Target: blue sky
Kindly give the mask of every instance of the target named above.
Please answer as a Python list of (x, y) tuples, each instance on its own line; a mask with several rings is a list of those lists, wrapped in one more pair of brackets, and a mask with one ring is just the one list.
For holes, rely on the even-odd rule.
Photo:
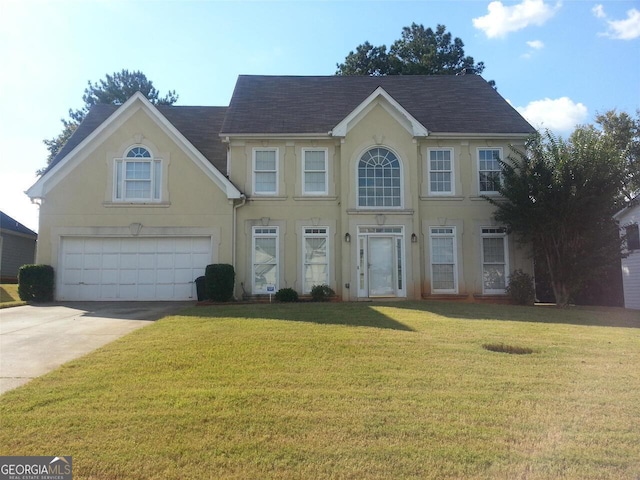
[(496, 80), (498, 91), (535, 126), (545, 126), (564, 136), (578, 123), (591, 123), (597, 113), (614, 108), (632, 113), (640, 107), (640, 1), (610, 0), (545, 0), (487, 1), (483, 0), (413, 1), (217, 1), (65, 1), (1, 0), (0, 11), (0, 209), (36, 231), (38, 209), (23, 193), (36, 179), (34, 172), (45, 164), (47, 152), (41, 140), (57, 136), (69, 108), (81, 108), (82, 94), (89, 80), (95, 82), (121, 69), (142, 70), (162, 94), (173, 88), (179, 95), (178, 105), (227, 105), (238, 74), (307, 75), (332, 75), (345, 56), (362, 42), (388, 46), (400, 37), (402, 27), (415, 22), (434, 29), (438, 23), (465, 43), (465, 53), (486, 64), (483, 78)]

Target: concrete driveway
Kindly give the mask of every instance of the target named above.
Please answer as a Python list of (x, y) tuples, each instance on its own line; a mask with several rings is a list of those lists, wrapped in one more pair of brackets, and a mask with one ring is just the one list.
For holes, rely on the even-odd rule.
[(66, 362), (84, 355), (128, 333), (145, 326), (162, 317), (173, 314), (193, 304), (193, 302), (70, 302), (37, 306), (24, 306), (0, 309), (0, 395), (56, 368)]

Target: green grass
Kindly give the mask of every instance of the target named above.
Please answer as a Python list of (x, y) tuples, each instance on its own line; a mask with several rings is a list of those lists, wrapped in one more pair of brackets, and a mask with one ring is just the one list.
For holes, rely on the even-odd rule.
[(18, 293), (18, 284), (0, 284), (0, 308), (4, 308), (22, 305), (27, 303), (21, 300), (20, 299)]
[[(416, 302), (381, 304), (290, 304), (195, 307), (149, 326), (0, 397), (0, 455), (73, 455), (75, 479), (264, 479), (581, 479), (637, 479), (640, 475), (640, 313), (616, 309), (567, 309)], [(483, 344), (517, 345), (535, 351), (529, 355), (511, 355), (484, 350)]]

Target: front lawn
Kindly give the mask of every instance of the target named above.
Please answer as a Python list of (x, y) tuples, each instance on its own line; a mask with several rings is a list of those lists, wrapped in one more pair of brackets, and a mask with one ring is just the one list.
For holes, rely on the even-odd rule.
[[(445, 303), (409, 302), (381, 304), (330, 303), (195, 307), (146, 327), (0, 398), (0, 455), (72, 455), (75, 479), (326, 479), (634, 479), (640, 476), (640, 313), (616, 309), (522, 307)], [(529, 354), (498, 353), (482, 347), (491, 344), (534, 350)]]
[(18, 284), (0, 284), (0, 308), (12, 307), (26, 304), (27, 303), (21, 300), (18, 294)]

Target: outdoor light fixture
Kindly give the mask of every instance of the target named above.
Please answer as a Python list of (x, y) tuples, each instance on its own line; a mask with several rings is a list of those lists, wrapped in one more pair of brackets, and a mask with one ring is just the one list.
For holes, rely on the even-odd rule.
[(347, 232), (344, 237), (344, 239), (346, 243), (350, 243), (351, 241), (351, 235)]
[(411, 238), (411, 242), (413, 243), (417, 243), (418, 239), (416, 234), (414, 233), (412, 233)]

